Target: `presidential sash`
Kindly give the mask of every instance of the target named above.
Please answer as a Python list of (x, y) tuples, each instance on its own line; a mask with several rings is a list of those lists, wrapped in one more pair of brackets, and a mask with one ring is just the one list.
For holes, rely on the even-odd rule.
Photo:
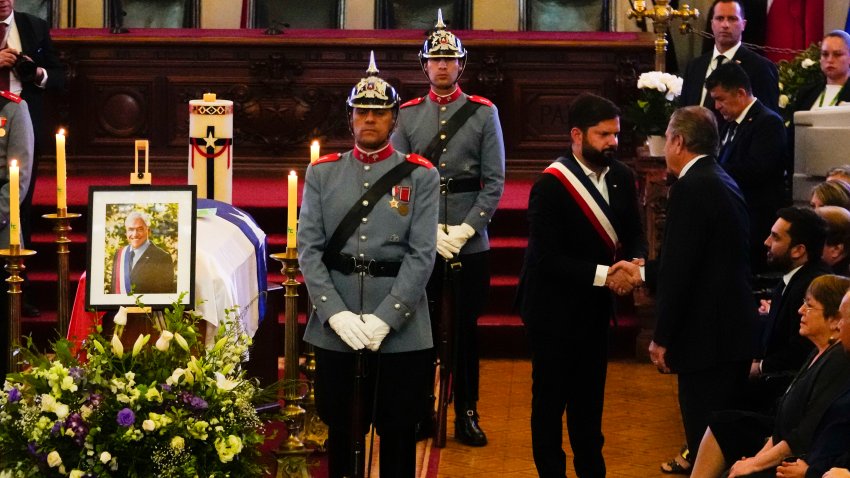
[(561, 158), (566, 161), (558, 160), (545, 169), (544, 173), (552, 175), (559, 180), (572, 197), (603, 241), (611, 251), (612, 258), (616, 258), (619, 247), (619, 240), (611, 218), (613, 213), (609, 205), (599, 191), (590, 181), (575, 159)]
[(118, 294), (126, 295), (130, 293), (132, 289), (130, 281), (130, 272), (132, 269), (132, 264), (130, 264), (130, 254), (127, 252), (131, 250), (130, 245), (120, 248), (115, 255), (113, 263), (113, 293)]

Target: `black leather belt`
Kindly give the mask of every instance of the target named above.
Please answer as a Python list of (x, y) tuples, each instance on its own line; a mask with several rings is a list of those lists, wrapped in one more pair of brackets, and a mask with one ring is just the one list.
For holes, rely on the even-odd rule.
[(380, 261), (360, 259), (345, 253), (340, 253), (336, 254), (327, 254), (323, 256), (323, 261), (328, 268), (335, 270), (347, 275), (363, 272), (373, 277), (393, 277), (397, 276), (401, 266), (402, 262)]
[(482, 190), (481, 183), (479, 178), (466, 178), (464, 179), (448, 178), (441, 177), (440, 184), (440, 190), (442, 194), (449, 193), (474, 192)]

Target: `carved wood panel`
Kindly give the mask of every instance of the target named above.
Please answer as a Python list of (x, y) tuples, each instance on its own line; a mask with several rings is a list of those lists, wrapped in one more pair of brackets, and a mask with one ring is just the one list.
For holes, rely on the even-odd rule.
[[(151, 139), (151, 154), (160, 169), (185, 170), (188, 118), (187, 103), (209, 91), (234, 102), (234, 151), (239, 173), (258, 174), (304, 168), (310, 139), (320, 138), (323, 152), (342, 151), (352, 147), (344, 102), (351, 87), (364, 74), (370, 50), (374, 48), (381, 76), (396, 86), (405, 100), (426, 94), (428, 86), (417, 57), (422, 32), (351, 32), (329, 31), (300, 35), (294, 30), (273, 38), (239, 30), (225, 36), (220, 32), (177, 32), (178, 38), (134, 35), (104, 36), (101, 31), (55, 30), (54, 41), (68, 67), (68, 96), (57, 101), (48, 118), (51, 124), (67, 124), (74, 138), (68, 147), (78, 159), (74, 167), (84, 169), (112, 168), (116, 157), (131, 157), (134, 138)], [(466, 31), (465, 45), (471, 53), (461, 83), (465, 91), (490, 98), (499, 108), (505, 139), (509, 173), (531, 174), (567, 148), (566, 113), (570, 100), (583, 91), (592, 91), (621, 102), (633, 90), (635, 71), (650, 69), (652, 58), (652, 37), (640, 34), (624, 40), (623, 34), (607, 34), (604, 40), (585, 41), (565, 35), (522, 37), (520, 32), (481, 39)]]

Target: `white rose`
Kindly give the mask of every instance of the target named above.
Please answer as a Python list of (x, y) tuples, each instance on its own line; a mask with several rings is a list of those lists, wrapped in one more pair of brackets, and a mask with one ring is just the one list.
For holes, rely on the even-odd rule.
[(779, 96), (778, 100), (778, 104), (780, 108), (784, 108), (788, 105), (789, 101), (789, 97), (787, 95), (783, 94)]
[(99, 460), (100, 458), (101, 463), (105, 464), (109, 462), (112, 458), (111, 454), (107, 451), (105, 451), (100, 454)]
[(142, 428), (146, 431), (151, 432), (155, 430), (156, 429), (156, 425), (154, 421), (149, 419), (143, 421)]
[(47, 458), (47, 462), (50, 467), (56, 467), (62, 464), (62, 460), (61, 457), (57, 451), (52, 451), (48, 454)]
[(127, 323), (127, 310), (124, 306), (120, 307), (113, 320), (116, 325), (125, 326)]

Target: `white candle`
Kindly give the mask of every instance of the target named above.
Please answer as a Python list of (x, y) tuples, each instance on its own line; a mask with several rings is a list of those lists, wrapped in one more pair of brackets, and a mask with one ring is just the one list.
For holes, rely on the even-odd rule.
[(290, 171), (288, 178), (287, 218), (287, 248), (296, 249), (297, 216), (297, 182), (298, 178), (295, 171)]
[(10, 163), (9, 168), (9, 182), (10, 186), (9, 201), (9, 221), (10, 245), (20, 245), (20, 214), (19, 210), (20, 204), (19, 179), (19, 168), (17, 160), (12, 159)]
[(310, 162), (312, 163), (316, 161), (319, 157), (320, 155), (320, 145), (318, 140), (313, 140), (310, 147)]
[(67, 180), (66, 173), (66, 166), (65, 133), (64, 129), (60, 129), (56, 136), (56, 182), (57, 204), (57, 211), (67, 210), (67, 203), (66, 184)]

